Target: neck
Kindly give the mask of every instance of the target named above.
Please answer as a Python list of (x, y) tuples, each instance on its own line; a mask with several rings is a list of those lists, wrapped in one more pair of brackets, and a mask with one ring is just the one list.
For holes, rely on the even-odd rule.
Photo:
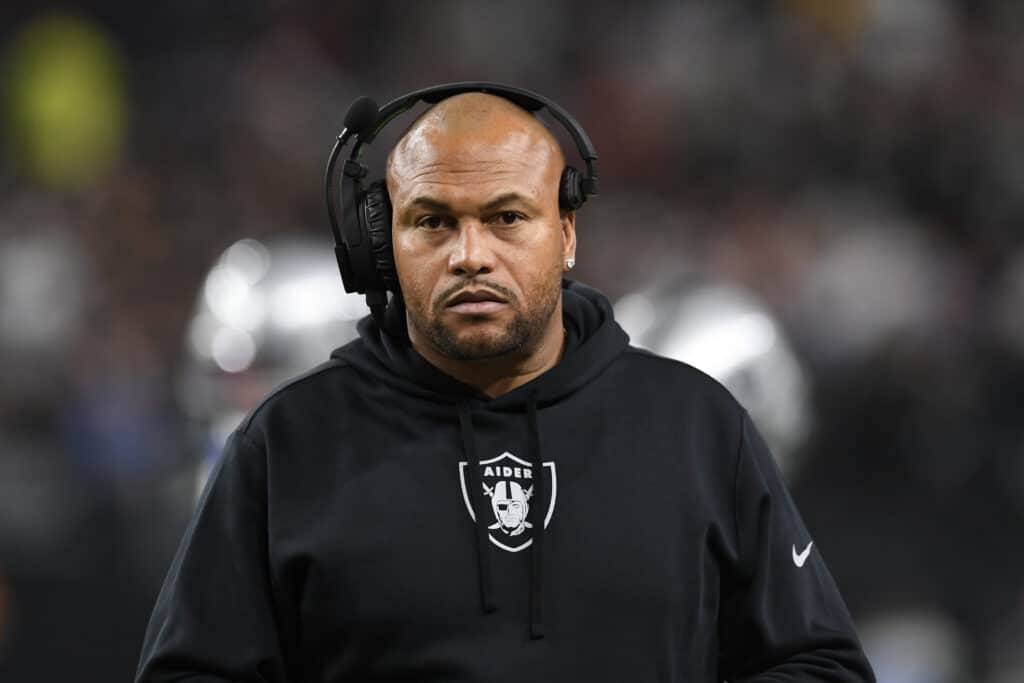
[(565, 339), (565, 331), (562, 325), (561, 306), (552, 317), (552, 322), (540, 341), (526, 354), (515, 353), (504, 356), (474, 360), (457, 360), (444, 355), (422, 340), (410, 329), (410, 341), (414, 349), (425, 359), (443, 372), (493, 398), (513, 390), (531, 381), (556, 365), (561, 360)]

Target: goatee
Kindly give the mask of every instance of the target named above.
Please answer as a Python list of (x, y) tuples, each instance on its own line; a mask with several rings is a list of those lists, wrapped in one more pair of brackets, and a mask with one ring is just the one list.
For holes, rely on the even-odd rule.
[[(444, 356), (459, 361), (471, 361), (495, 358), (516, 354), (528, 354), (541, 340), (559, 303), (561, 291), (560, 277), (552, 287), (547, 287), (540, 293), (540, 299), (532, 310), (523, 311), (514, 293), (504, 287), (485, 280), (458, 283), (440, 295), (434, 307), (432, 320), (424, 321), (413, 308), (407, 308), (410, 323), (418, 329), (428, 343)], [(515, 315), (499, 333), (486, 335), (458, 334), (451, 326), (444, 323), (443, 318), (447, 301), (453, 296), (470, 285), (486, 288), (500, 294), (515, 311)]]

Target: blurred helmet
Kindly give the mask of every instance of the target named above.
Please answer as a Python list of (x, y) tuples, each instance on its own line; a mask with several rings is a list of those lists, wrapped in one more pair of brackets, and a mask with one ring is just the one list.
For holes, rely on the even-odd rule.
[(230, 246), (209, 270), (199, 294), (188, 330), (178, 389), (179, 401), (191, 423), (194, 441), (204, 465), (200, 474), (200, 484), (231, 432), (251, 409), (277, 385), (327, 360), (332, 350), (357, 337), (356, 322), (369, 312), (360, 296), (344, 293), (331, 250), (309, 238), (289, 237), (264, 241), (244, 239)]
[(629, 335), (633, 345), (690, 364), (721, 382), (747, 410), (764, 435), (784, 473), (791, 478), (796, 470), (796, 453), (809, 430), (810, 414), (806, 373), (777, 321), (751, 294), (734, 286), (712, 282), (697, 274), (678, 274), (660, 280), (620, 299), (615, 306), (616, 319)]

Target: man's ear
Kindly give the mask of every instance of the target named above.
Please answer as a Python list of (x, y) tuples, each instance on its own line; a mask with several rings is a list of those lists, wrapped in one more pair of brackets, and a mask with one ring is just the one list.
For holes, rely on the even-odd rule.
[(563, 211), (560, 217), (560, 224), (563, 240), (563, 262), (569, 259), (575, 259), (576, 249), (576, 236), (575, 223), (576, 215), (575, 211)]

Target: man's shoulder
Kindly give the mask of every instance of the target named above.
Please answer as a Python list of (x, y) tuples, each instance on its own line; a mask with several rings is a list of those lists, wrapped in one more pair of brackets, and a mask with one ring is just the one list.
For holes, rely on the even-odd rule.
[(663, 356), (648, 350), (630, 345), (625, 350), (620, 357), (621, 361), (630, 372), (638, 373), (644, 376), (657, 377), (667, 381), (684, 384), (698, 390), (729, 393), (718, 380), (705, 372), (686, 362)]
[(685, 362), (663, 356), (641, 348), (630, 346), (620, 355), (618, 366), (622, 375), (628, 379), (628, 383), (646, 391), (652, 391), (671, 399), (695, 398), (703, 402), (720, 408), (730, 413), (739, 409), (739, 405), (731, 393), (716, 379), (705, 372)]
[(332, 405), (337, 405), (337, 397), (346, 394), (346, 389), (351, 390), (357, 374), (352, 366), (342, 359), (332, 358), (317, 366), (276, 386), (251, 410), (239, 426), (239, 430), (245, 433), (250, 432), (255, 424), (263, 423), (279, 415), (302, 415)]

